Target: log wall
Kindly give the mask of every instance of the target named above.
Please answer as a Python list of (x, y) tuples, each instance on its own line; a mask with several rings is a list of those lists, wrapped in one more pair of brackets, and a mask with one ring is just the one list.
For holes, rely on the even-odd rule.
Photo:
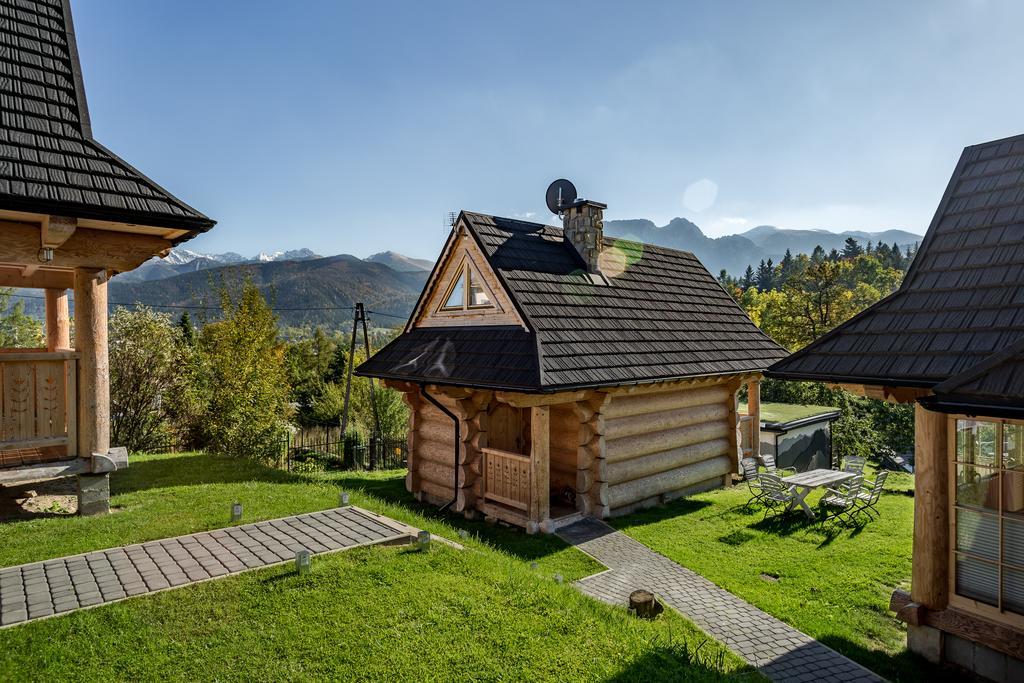
[(720, 486), (735, 464), (735, 442), (734, 405), (736, 383), (724, 382), (666, 389), (658, 386), (632, 393), (613, 395), (602, 412), (602, 438), (604, 442), (604, 505), (609, 515), (624, 514), (687, 494)]

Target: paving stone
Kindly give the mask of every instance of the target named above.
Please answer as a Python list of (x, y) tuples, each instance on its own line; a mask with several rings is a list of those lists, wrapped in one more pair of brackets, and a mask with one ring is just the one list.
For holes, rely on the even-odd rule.
[(150, 542), (0, 570), (0, 626), (7, 626), (38, 618), (217, 577), (293, 560), (297, 549), (306, 548), (320, 553), (405, 534), (399, 527), (389, 528), (380, 520), (372, 519), (353, 509), (347, 508), (338, 514), (328, 511)]
[(574, 582), (574, 586), (583, 592), (605, 602), (625, 606), (630, 591), (642, 588), (655, 591), (659, 598), (688, 617), (704, 631), (722, 642), (774, 681), (812, 681), (816, 683), (858, 680), (878, 682), (883, 680), (865, 668), (731, 594), (688, 569), (656, 553), (642, 544), (598, 520), (585, 519), (559, 531), (560, 536), (607, 566), (611, 570)]

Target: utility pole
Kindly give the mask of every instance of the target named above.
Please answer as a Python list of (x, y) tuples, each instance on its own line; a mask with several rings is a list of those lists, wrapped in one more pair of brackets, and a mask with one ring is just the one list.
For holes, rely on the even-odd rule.
[[(355, 304), (352, 333), (350, 342), (349, 359), (346, 370), (346, 387), (341, 428), (341, 437), (344, 445), (347, 432), (349, 414), (353, 367), (355, 360), (354, 356), (358, 331), (361, 325), (365, 351), (367, 359), (371, 355), (364, 304), (360, 302)], [(377, 456), (377, 449), (380, 431), (380, 423), (375, 393), (375, 384), (373, 378), (369, 378), (370, 386), (370, 397), (374, 420), (374, 425), (369, 445), (370, 451), (369, 465), (372, 470), (376, 466)]]

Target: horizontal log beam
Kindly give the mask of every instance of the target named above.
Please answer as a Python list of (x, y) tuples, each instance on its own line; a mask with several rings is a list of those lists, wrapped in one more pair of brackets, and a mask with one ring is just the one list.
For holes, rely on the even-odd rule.
[(707, 441), (729, 437), (730, 425), (723, 420), (666, 430), (622, 439), (606, 439), (606, 456), (609, 462), (618, 462), (651, 454), (701, 443)]
[(688, 466), (675, 469), (616, 485), (609, 485), (609, 503), (613, 509), (709, 480), (722, 476), (731, 470), (732, 462), (727, 456), (713, 458)]
[(498, 401), (506, 403), (515, 407), (538, 407), (587, 400), (593, 392), (588, 390), (581, 390), (568, 392), (560, 392), (548, 394), (530, 394), (502, 391), (495, 392), (495, 397)]
[(678, 409), (605, 420), (605, 439), (614, 439), (647, 434), (654, 431), (677, 428), (702, 423), (727, 420), (731, 411), (725, 401), (718, 403), (713, 403)]
[(615, 397), (604, 411), (607, 420), (650, 413), (674, 410), (708, 404), (725, 404), (733, 394), (726, 385), (694, 389)]
[(931, 610), (917, 603), (912, 602), (910, 595), (904, 591), (897, 590), (892, 593), (889, 607), (900, 619), (910, 623), (912, 619), (917, 621), (919, 625), (926, 625), (987, 647), (1020, 660), (1024, 660), (1024, 631), (992, 620), (976, 616), (955, 608), (947, 608), (940, 610)]
[(91, 473), (92, 467), (92, 458), (74, 458), (73, 459), (52, 463), (36, 464), (4, 469), (0, 469), (0, 484), (7, 486), (35, 481), (39, 481), (79, 474)]
[(691, 465), (710, 458), (730, 455), (730, 444), (728, 439), (722, 438), (687, 446), (668, 450), (612, 464), (607, 467), (609, 482), (613, 485)]
[(73, 271), (48, 270), (41, 268), (28, 275), (22, 266), (0, 265), (0, 287), (10, 287), (44, 289), (71, 289), (74, 283)]
[[(46, 265), (52, 268), (74, 268), (79, 267), (112, 270), (119, 272), (132, 270), (151, 258), (165, 253), (173, 246), (170, 241), (156, 236), (125, 233), (83, 228), (79, 228), (55, 251), (53, 260)], [(5, 237), (0, 243), (0, 263), (27, 264), (37, 264), (42, 238), (40, 225), (0, 220), (0, 229)]]

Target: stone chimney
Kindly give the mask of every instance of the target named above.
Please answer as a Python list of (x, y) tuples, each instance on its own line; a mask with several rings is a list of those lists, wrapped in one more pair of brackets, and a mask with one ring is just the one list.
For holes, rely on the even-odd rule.
[(564, 239), (573, 245), (586, 264), (588, 273), (600, 274), (599, 260), (602, 248), (603, 226), (603, 210), (607, 208), (606, 204), (583, 199), (577, 199), (562, 212)]

